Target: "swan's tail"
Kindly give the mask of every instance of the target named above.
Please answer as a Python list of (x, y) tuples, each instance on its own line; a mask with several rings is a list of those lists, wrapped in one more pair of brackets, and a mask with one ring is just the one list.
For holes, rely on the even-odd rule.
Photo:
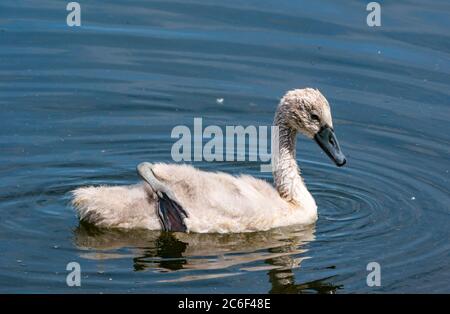
[(80, 220), (102, 227), (133, 228), (144, 228), (153, 230), (157, 230), (161, 228), (156, 215), (156, 208), (155, 195), (141, 184), (136, 185), (107, 187), (109, 186), (89, 187), (83, 187), (72, 191), (73, 196), (72, 203), (76, 210)]

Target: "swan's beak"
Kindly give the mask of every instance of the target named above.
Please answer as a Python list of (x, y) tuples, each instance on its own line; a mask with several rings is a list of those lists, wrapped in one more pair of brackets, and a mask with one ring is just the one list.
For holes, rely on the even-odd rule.
[(338, 141), (332, 128), (328, 126), (323, 126), (319, 132), (315, 134), (314, 139), (322, 149), (335, 163), (339, 167), (345, 165), (346, 159), (340, 148)]

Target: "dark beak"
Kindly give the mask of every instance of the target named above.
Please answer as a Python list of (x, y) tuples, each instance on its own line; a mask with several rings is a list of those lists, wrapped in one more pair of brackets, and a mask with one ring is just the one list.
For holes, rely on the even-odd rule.
[(328, 126), (324, 126), (314, 137), (315, 140), (322, 149), (335, 163), (339, 167), (345, 165), (346, 159), (344, 155), (341, 150), (333, 129)]

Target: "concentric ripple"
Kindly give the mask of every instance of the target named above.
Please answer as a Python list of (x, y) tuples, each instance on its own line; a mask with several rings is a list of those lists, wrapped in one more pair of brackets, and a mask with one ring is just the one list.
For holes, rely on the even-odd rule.
[[(116, 1), (108, 2), (93, 0), (83, 5), (83, 28), (68, 28), (60, 1), (52, 0), (36, 3), (3, 0), (0, 5), (0, 107), (2, 122), (0, 129), (0, 288), (4, 292), (75, 292), (66, 285), (66, 263), (79, 261), (82, 271), (82, 287), (76, 292), (333, 293), (368, 292), (450, 292), (449, 175), (450, 65), (448, 4), (437, 0), (429, 1), (426, 8), (413, 2), (383, 3), (383, 28), (373, 29), (366, 26), (364, 3), (323, 1), (248, 1), (241, 3), (218, 1)], [(248, 234), (163, 234), (159, 232), (106, 230), (80, 224), (70, 206), (70, 191), (78, 186), (132, 184), (138, 180), (134, 167), (143, 160), (171, 162), (172, 128), (183, 124), (193, 129), (193, 118), (202, 116), (204, 125), (271, 125), (276, 105), (285, 90), (306, 86), (320, 88), (332, 106), (334, 128), (349, 164), (337, 169), (311, 140), (299, 139), (297, 153), (304, 178), (319, 206), (319, 220), (314, 226), (298, 226)], [(244, 173), (271, 181), (270, 174), (260, 173), (258, 162), (197, 162), (193, 164), (205, 170)], [(382, 287), (367, 287), (367, 264), (375, 261), (381, 266)]]

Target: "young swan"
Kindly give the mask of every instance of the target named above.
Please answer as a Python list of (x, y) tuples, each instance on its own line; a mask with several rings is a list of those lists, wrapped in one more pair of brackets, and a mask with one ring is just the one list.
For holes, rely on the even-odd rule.
[(279, 129), (279, 157), (274, 159), (273, 170), (275, 189), (268, 182), (245, 175), (234, 176), (221, 172), (204, 172), (187, 165), (141, 163), (138, 167), (138, 173), (145, 181), (133, 186), (99, 187), (82, 187), (73, 191), (73, 204), (77, 210), (81, 220), (103, 227), (130, 228), (143, 228), (155, 230), (208, 233), (230, 233), (260, 231), (289, 225), (314, 223), (317, 219), (317, 207), (315, 201), (303, 182), (296, 160), (296, 134), (299, 132), (316, 141), (332, 160), (339, 166), (343, 166), (346, 161), (335, 136), (329, 104), (323, 95), (316, 89), (306, 88), (289, 91), (281, 100), (275, 114), (274, 123)]

